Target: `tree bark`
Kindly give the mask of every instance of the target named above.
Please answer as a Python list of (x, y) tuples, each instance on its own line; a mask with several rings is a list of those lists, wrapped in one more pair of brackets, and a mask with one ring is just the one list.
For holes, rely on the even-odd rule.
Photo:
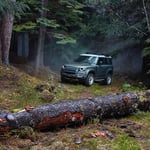
[(43, 64), (43, 60), (44, 54), (43, 56), (44, 52), (43, 54), (44, 49), (44, 45), (45, 37), (46, 27), (45, 27), (42, 25), (40, 25), (39, 37), (38, 41), (38, 45), (36, 58), (35, 69), (37, 71), (39, 70), (40, 66), (43, 66), (44, 62)]
[(12, 113), (0, 112), (0, 132), (4, 132), (12, 129), (19, 128), (23, 126), (29, 126), (35, 129), (42, 129), (60, 127), (65, 126), (71, 124), (81, 123), (90, 119), (97, 117), (100, 119), (109, 118), (116, 117), (114, 118), (123, 117), (129, 115), (135, 112), (139, 109), (143, 110), (145, 111), (150, 110), (150, 91), (138, 93), (125, 93), (114, 95), (99, 96), (91, 99), (84, 99), (68, 101), (68, 100), (53, 104), (49, 104), (41, 106), (34, 108), (30, 107), (26, 107), (23, 111), (15, 113)]
[(2, 32), (1, 21), (0, 23), (0, 65), (2, 65), (2, 39), (1, 41), (2, 37)]
[[(14, 20), (14, 10), (10, 9), (9, 11), (8, 8), (4, 8), (5, 12), (4, 14), (1, 14), (0, 29), (0, 64), (4, 63), (3, 64), (9, 65), (9, 57), (10, 47), (11, 41), (12, 31)], [(14, 2), (17, 0), (11, 0)]]
[(143, 7), (145, 15), (147, 25), (148, 31), (149, 33), (150, 31), (150, 23), (147, 10), (145, 2), (145, 0), (142, 0), (143, 4)]
[(12, 14), (7, 14), (3, 17), (2, 26), (2, 30), (3, 28), (2, 33), (2, 60), (3, 64), (9, 65), (9, 56), (10, 46), (12, 33), (12, 29), (13, 25), (14, 17)]

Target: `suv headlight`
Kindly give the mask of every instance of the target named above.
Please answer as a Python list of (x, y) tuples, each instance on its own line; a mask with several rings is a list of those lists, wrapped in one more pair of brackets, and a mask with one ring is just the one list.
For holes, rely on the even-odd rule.
[(66, 67), (64, 65), (60, 68), (64, 69)]
[(80, 72), (85, 71), (85, 68), (78, 68), (79, 73)]

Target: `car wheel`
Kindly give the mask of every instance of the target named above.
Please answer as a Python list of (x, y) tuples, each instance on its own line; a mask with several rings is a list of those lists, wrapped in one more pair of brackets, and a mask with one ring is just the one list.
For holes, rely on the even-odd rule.
[(89, 73), (85, 81), (85, 85), (87, 86), (91, 86), (94, 82), (94, 74), (93, 73)]
[(110, 74), (108, 74), (105, 80), (105, 84), (107, 85), (111, 85), (112, 81), (112, 75)]

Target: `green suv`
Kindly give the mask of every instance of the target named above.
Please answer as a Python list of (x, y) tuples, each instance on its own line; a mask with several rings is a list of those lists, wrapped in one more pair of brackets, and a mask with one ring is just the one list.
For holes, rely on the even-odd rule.
[(95, 81), (97, 81), (98, 82), (103, 80), (104, 81), (106, 85), (110, 85), (112, 81), (113, 68), (112, 63), (112, 58), (113, 57), (104, 55), (86, 54), (80, 54), (80, 56), (75, 60), (73, 64), (66, 64), (62, 66), (61, 71), (61, 80), (62, 82), (66, 82), (70, 80), (74, 80), (75, 79), (82, 82), (83, 83), (87, 86), (91, 86), (94, 82)]

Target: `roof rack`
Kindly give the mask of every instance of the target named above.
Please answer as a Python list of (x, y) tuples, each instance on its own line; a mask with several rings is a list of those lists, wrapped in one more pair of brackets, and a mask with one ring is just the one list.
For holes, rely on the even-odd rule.
[(102, 57), (113, 58), (109, 55), (103, 54), (94, 54), (88, 53), (84, 53), (79, 55), (86, 56), (95, 56)]

